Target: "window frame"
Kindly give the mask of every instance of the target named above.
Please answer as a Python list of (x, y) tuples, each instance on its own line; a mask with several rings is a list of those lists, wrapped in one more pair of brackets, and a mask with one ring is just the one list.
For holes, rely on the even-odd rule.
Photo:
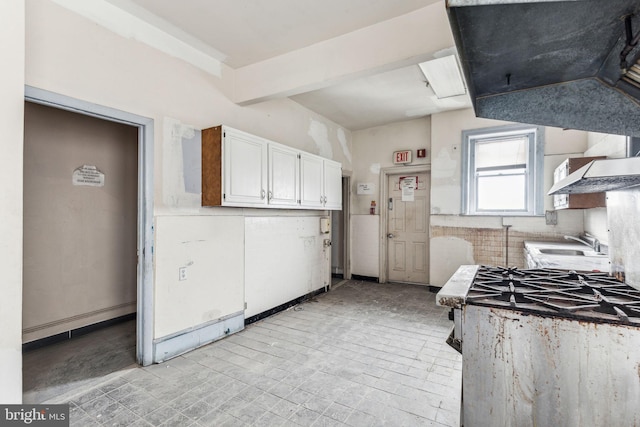
[[(462, 190), (462, 215), (477, 216), (544, 216), (544, 194), (543, 190), (544, 176), (544, 127), (532, 125), (508, 125), (495, 127), (467, 130), (462, 132), (462, 180), (461, 184)], [(528, 139), (527, 159), (525, 173), (526, 186), (525, 191), (525, 210), (498, 209), (484, 210), (478, 209), (477, 191), (478, 183), (475, 162), (475, 143), (502, 138), (524, 136)]]

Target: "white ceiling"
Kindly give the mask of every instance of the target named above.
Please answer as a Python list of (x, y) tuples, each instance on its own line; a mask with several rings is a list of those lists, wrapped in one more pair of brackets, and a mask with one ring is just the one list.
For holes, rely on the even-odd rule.
[[(445, 7), (443, 0), (180, 0), (107, 0), (171, 34), (189, 43), (233, 68), (239, 68), (310, 46), (403, 15), (439, 2)], [(357, 130), (425, 116), (438, 112), (472, 106), (467, 95), (438, 100), (426, 83), (415, 61), (408, 60), (413, 65), (381, 72), (373, 70), (363, 76), (320, 89), (292, 96), (293, 100), (350, 130)]]

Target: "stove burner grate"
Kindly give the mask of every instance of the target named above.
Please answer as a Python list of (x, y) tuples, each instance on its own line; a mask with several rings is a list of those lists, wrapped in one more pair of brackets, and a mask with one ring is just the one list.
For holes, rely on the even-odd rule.
[(633, 288), (604, 273), (591, 273), (549, 269), (541, 269), (519, 270), (515, 268), (508, 268), (481, 266), (470, 289), (466, 299), (471, 304), (504, 307), (527, 311), (604, 321), (640, 324), (640, 291)]

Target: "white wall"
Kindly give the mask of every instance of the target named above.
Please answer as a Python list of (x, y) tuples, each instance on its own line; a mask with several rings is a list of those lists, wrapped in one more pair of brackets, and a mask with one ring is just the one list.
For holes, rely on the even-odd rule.
[[(353, 132), (353, 152), (355, 161), (353, 166), (351, 204), (352, 208), (351, 227), (351, 274), (373, 277), (380, 277), (379, 254), (379, 229), (385, 225), (380, 224), (379, 215), (382, 204), (380, 182), (380, 169), (403, 166), (393, 164), (393, 152), (401, 150), (412, 150), (413, 160), (408, 166), (412, 166), (429, 164), (431, 158), (430, 141), (431, 126), (430, 117), (410, 120)], [(370, 183), (374, 189), (374, 195), (357, 195), (357, 188), (360, 183)], [(427, 157), (418, 159), (415, 151), (421, 148), (427, 149)], [(372, 200), (377, 202), (376, 215), (368, 215)]]
[[(372, 200), (376, 201), (379, 207), (381, 202), (380, 197), (380, 169), (403, 165), (393, 165), (393, 152), (401, 150), (413, 150), (413, 162), (407, 165), (412, 166), (430, 163), (431, 157), (431, 120), (427, 117), (367, 129), (353, 132), (353, 153), (355, 161), (353, 166), (351, 203), (352, 207), (352, 214), (356, 215), (369, 213), (370, 204)], [(374, 195), (357, 195), (357, 187), (358, 183), (372, 183), (374, 187)], [(415, 151), (420, 148), (427, 148), (427, 157), (418, 160)]]
[(329, 264), (331, 247), (323, 248), (323, 239), (329, 239), (330, 235), (320, 234), (320, 216), (309, 213), (309, 216), (302, 217), (272, 216), (249, 216), (245, 218), (245, 260), (248, 266), (245, 275), (246, 298), (247, 308), (245, 313), (246, 317), (250, 317), (328, 285), (330, 278)]
[(379, 232), (380, 226), (378, 215), (352, 215), (351, 220), (352, 235), (351, 258), (351, 274), (355, 275), (379, 278), (380, 276), (379, 256), (380, 252)]
[[(371, 235), (375, 236), (371, 219), (356, 226), (358, 215), (367, 215), (371, 200), (376, 200), (380, 207), (380, 169), (393, 166), (392, 151), (407, 149), (427, 148), (428, 156), (424, 159), (415, 159), (411, 165), (431, 164), (431, 194), (430, 283), (441, 287), (461, 264), (477, 264), (476, 253), (478, 244), (485, 246), (486, 252), (498, 252), (502, 243), (503, 217), (461, 216), (461, 153), (462, 131), (466, 130), (512, 124), (513, 123), (476, 118), (472, 109), (466, 109), (436, 114), (426, 119), (419, 119), (353, 132), (353, 149), (354, 159), (352, 185), (352, 263), (373, 275), (379, 269), (374, 267), (379, 262), (369, 248), (372, 244), (377, 245), (378, 241), (371, 241)], [(580, 131), (545, 128), (544, 189), (548, 190), (552, 186), (554, 169), (568, 157), (581, 156), (587, 148), (587, 133)], [(583, 215), (581, 210), (558, 211), (558, 225), (546, 225), (544, 217), (520, 217), (508, 218), (504, 222), (512, 225), (510, 231), (524, 235), (560, 237), (565, 234), (578, 234), (584, 231)], [(373, 196), (357, 196), (357, 183), (372, 183), (375, 187)], [(500, 237), (485, 238), (471, 235), (472, 229), (493, 229)], [(433, 235), (433, 227), (455, 229), (459, 235)], [(510, 248), (512, 258), (522, 258), (521, 247)], [(545, 196), (545, 210), (553, 210), (552, 196)]]
[(2, 329), (0, 336), (0, 401), (4, 404), (22, 403), (22, 351), (21, 347), (22, 301), (22, 222), (23, 141), (24, 65), (25, 48), (23, 41), (25, 19), (24, 12), (25, 0), (8, 0), (0, 3), (0, 48), (3, 58), (2, 80), (0, 78), (0, 121), (3, 131), (0, 160), (0, 234), (0, 271), (2, 271), (2, 298), (0, 298), (0, 322)]
[[(436, 114), (431, 117), (432, 178), (431, 201), (431, 227), (442, 227), (501, 230), (504, 224), (512, 224), (510, 232), (546, 235), (580, 234), (583, 230), (583, 216), (581, 210), (570, 210), (558, 211), (558, 225), (545, 225), (545, 217), (521, 217), (507, 218), (504, 223), (502, 217), (461, 216), (461, 155), (462, 131), (467, 130), (512, 124), (508, 122), (476, 118), (472, 109), (467, 109)], [(469, 244), (471, 239), (448, 236), (431, 237), (431, 284), (438, 286), (443, 285), (460, 264), (477, 264), (474, 256), (474, 246)], [(554, 169), (565, 159), (572, 156), (581, 156), (587, 146), (587, 132), (545, 127), (544, 188), (546, 192), (552, 185)], [(545, 196), (545, 210), (553, 210), (552, 196)], [(513, 248), (513, 255), (521, 255), (519, 248)], [(497, 243), (486, 242), (487, 246)]]
[[(201, 218), (188, 219), (192, 215), (198, 217), (216, 215), (238, 216), (243, 218), (248, 211), (228, 208), (201, 208), (199, 194), (185, 184), (195, 175), (185, 158), (186, 144), (191, 144), (193, 130), (224, 124), (275, 141), (341, 162), (346, 171), (351, 170), (351, 135), (349, 131), (287, 99), (276, 100), (241, 108), (223, 95), (229, 89), (226, 82), (215, 76), (139, 42), (113, 33), (49, 0), (32, 0), (27, 3), (26, 42), (27, 46), (26, 69), (26, 84), (97, 104), (152, 118), (155, 124), (154, 156), (155, 216), (164, 216), (156, 222), (156, 253), (161, 253), (163, 258), (156, 258), (155, 273), (155, 301), (169, 300), (174, 293), (184, 288), (185, 283), (176, 283), (177, 265), (174, 261), (167, 267), (166, 260), (182, 260), (184, 247), (173, 239), (183, 231), (177, 227), (186, 227), (189, 233)], [(155, 319), (159, 321), (166, 313), (168, 321), (156, 325), (154, 338), (180, 331), (200, 318), (204, 323), (209, 309), (188, 300), (182, 310), (189, 313), (187, 322), (180, 321), (176, 308), (161, 304), (156, 307)], [(195, 266), (211, 263), (215, 245), (192, 245), (189, 258)], [(189, 279), (193, 297), (206, 293), (210, 283), (203, 275), (198, 274)], [(253, 267), (219, 262), (216, 268), (232, 268), (234, 277)], [(280, 248), (284, 257), (294, 254), (295, 248)], [(222, 66), (222, 76), (230, 71)], [(267, 216), (277, 214), (262, 212)]]
[[(200, 325), (243, 310), (244, 304), (244, 218), (234, 215), (197, 216), (162, 215), (155, 218), (156, 236), (156, 249), (155, 253), (156, 277), (154, 337), (162, 337)], [(186, 280), (179, 280), (179, 268), (186, 268)]]
[[(477, 118), (472, 109), (467, 109), (436, 114), (432, 116), (432, 149), (433, 153), (432, 168), (432, 214), (461, 215), (461, 153), (462, 131), (513, 124), (509, 122)], [(570, 156), (582, 155), (586, 148), (587, 140), (587, 132), (546, 127), (545, 132), (545, 189), (550, 188), (552, 182), (554, 169), (565, 159)], [(553, 209), (553, 201), (551, 196), (545, 196), (545, 210)], [(458, 197), (452, 197), (453, 193)]]

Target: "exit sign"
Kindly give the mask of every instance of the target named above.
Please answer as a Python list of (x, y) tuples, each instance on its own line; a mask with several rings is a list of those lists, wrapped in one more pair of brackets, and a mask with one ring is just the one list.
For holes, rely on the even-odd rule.
[(397, 151), (393, 153), (393, 163), (396, 164), (401, 164), (410, 163), (412, 160), (412, 154), (411, 150), (406, 150), (402, 151)]

